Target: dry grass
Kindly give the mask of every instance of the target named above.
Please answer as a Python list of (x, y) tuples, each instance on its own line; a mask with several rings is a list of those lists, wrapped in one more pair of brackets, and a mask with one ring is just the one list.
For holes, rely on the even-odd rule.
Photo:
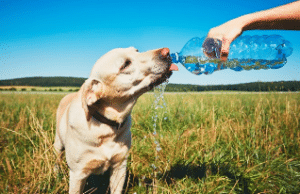
[[(296, 93), (279, 94), (275, 93), (211, 94), (192, 93), (186, 94), (166, 94), (167, 110), (158, 109), (157, 136), (153, 137), (153, 94), (149, 93), (140, 98), (133, 112), (133, 143), (128, 164), (128, 179), (126, 184), (128, 193), (269, 193), (300, 193), (300, 133), (299, 129), (300, 107), (300, 95)], [(53, 171), (55, 156), (52, 145), (55, 132), (55, 112), (59, 102), (63, 95), (13, 94), (0, 94), (0, 174), (1, 178), (0, 189), (3, 193), (67, 193), (68, 187), (68, 170), (65, 163), (61, 164), (62, 173), (57, 176)], [(159, 141), (162, 151), (156, 151), (155, 139)]]

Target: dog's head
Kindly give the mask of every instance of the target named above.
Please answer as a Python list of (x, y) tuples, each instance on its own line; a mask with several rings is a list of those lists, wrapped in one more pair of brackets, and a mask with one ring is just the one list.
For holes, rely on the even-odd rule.
[[(87, 106), (91, 106), (101, 99), (108, 104), (113, 104), (116, 106), (120, 105), (120, 107), (133, 104), (140, 95), (150, 90), (154, 87), (160, 84), (170, 77), (172, 73), (172, 70), (177, 70), (177, 68), (171, 61), (168, 48), (164, 48), (140, 53), (136, 48), (131, 47), (123, 49), (121, 48), (113, 50), (107, 53), (98, 60), (92, 69), (90, 77), (84, 84), (84, 91), (83, 100), (85, 101)], [(129, 109), (131, 110), (133, 105)]]

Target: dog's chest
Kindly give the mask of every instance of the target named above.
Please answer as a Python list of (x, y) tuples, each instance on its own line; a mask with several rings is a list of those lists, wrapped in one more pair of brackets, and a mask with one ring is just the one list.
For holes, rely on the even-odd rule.
[[(75, 125), (71, 125), (72, 135), (67, 137), (72, 139), (73, 145), (71, 149), (78, 153), (73, 155), (75, 161), (79, 162), (84, 173), (92, 173), (97, 174), (105, 172), (108, 168), (124, 161), (126, 158), (131, 145), (131, 137), (130, 126), (129, 124), (118, 130), (114, 128), (104, 124), (99, 124), (98, 122), (91, 120), (89, 127), (85, 126)], [(72, 137), (76, 136), (76, 138), (70, 138)], [(78, 154), (80, 152), (82, 154)]]
[(95, 126), (91, 126), (89, 131), (88, 138), (90, 144), (96, 147), (100, 147), (104, 144), (107, 143), (111, 143), (113, 144), (118, 135), (119, 137), (118, 131), (115, 130), (111, 127), (107, 127), (106, 125), (102, 125), (98, 126), (99, 125), (93, 125)]
[(105, 161), (98, 167), (104, 168), (105, 170), (106, 166), (110, 166), (121, 162), (125, 159), (130, 148), (131, 141), (131, 137), (130, 130), (128, 129), (124, 129), (121, 131), (117, 131), (117, 132), (112, 129), (106, 128), (104, 128), (100, 130), (91, 128), (91, 133), (90, 140), (89, 145), (90, 143), (90, 149), (92, 146), (92, 155), (94, 156), (90, 157), (97, 160), (101, 160)]
[(118, 164), (124, 161), (126, 158), (129, 149), (128, 145), (118, 142), (110, 140), (109, 139), (113, 137), (108, 137), (110, 138), (103, 138), (106, 140), (101, 142), (99, 147), (96, 146), (91, 149), (90, 150), (88, 156), (89, 160), (86, 163), (84, 169), (90, 169), (91, 172), (95, 174), (101, 174), (105, 172), (108, 168)]

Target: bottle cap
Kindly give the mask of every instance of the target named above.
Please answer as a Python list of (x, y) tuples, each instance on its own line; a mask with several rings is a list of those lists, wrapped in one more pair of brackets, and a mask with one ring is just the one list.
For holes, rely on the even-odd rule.
[(206, 38), (202, 46), (203, 47), (203, 51), (206, 56), (210, 58), (220, 58), (220, 55), (222, 43), (220, 40), (211, 38)]

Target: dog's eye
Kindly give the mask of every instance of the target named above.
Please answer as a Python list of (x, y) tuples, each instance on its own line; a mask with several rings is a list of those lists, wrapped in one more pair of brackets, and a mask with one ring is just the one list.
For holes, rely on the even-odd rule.
[(128, 58), (124, 63), (120, 69), (120, 71), (122, 71), (129, 67), (131, 63), (131, 62)]

